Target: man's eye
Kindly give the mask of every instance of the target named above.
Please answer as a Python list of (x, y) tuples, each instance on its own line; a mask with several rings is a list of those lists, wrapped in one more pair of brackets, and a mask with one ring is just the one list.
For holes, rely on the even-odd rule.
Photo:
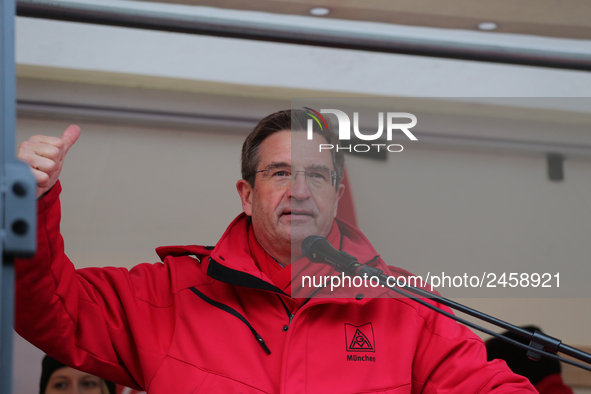
[(307, 173), (307, 177), (310, 178), (318, 179), (322, 180), (327, 179), (325, 174), (321, 172), (312, 171), (308, 171)]
[(276, 170), (272, 172), (272, 177), (280, 177), (278, 178), (286, 177), (290, 177), (290, 173), (288, 171), (284, 170)]

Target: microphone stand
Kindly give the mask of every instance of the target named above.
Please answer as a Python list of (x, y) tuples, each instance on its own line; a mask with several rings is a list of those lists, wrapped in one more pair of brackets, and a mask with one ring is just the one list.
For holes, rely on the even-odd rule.
[[(555, 353), (559, 352), (591, 365), (591, 354), (582, 351), (574, 347), (563, 344), (561, 340), (550, 336), (538, 331), (532, 332), (511, 324), (499, 319), (427, 291), (423, 289), (408, 285), (403, 286), (389, 285), (387, 276), (380, 269), (361, 264), (354, 258), (342, 250), (341, 253), (345, 258), (340, 261), (323, 258), (311, 261), (324, 263), (333, 267), (338, 271), (350, 276), (377, 277), (380, 284), (441, 314), (468, 326), (503, 340), (527, 351), (527, 357), (538, 362), (542, 356), (558, 360), (586, 370), (591, 372), (591, 367), (556, 355)], [(529, 346), (516, 341), (449, 313), (422, 299), (415, 297), (411, 293), (434, 300), (443, 305), (509, 331), (530, 340)]]

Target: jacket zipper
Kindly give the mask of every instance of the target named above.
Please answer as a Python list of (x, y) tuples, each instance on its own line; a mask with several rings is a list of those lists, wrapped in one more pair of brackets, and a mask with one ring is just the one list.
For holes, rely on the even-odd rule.
[[(283, 326), (283, 331), (288, 331), (291, 325), (293, 319), (295, 315), (295, 313), (292, 314), (289, 309), (285, 303), (279, 295), (277, 295), (277, 296), (281, 302), (287, 315), (289, 320), (287, 325)], [(322, 286), (318, 288), (303, 302), (298, 309), (298, 311), (309, 301), (311, 300), (316, 293), (325, 287)]]
[(236, 317), (244, 323), (250, 330), (254, 336), (256, 340), (267, 354), (271, 354), (270, 350), (261, 336), (256, 331), (244, 316), (237, 311), (230, 307), (226, 305), (211, 299), (201, 292), (194, 287), (189, 288), (193, 292), (203, 300), (211, 305), (220, 309)]
[(289, 309), (285, 303), (279, 295), (277, 295), (277, 296), (281, 302), (287, 315), (289, 320), (287, 326), (286, 324), (283, 328), (283, 331), (288, 331), (291, 325), (292, 320), (295, 315), (296, 314), (292, 314)]

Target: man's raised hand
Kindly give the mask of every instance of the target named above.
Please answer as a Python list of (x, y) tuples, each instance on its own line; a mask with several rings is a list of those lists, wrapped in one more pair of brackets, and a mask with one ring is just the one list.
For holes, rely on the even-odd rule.
[(18, 155), (18, 159), (26, 163), (31, 167), (38, 186), (37, 191), (37, 197), (39, 197), (53, 187), (57, 181), (62, 169), (64, 159), (68, 151), (80, 136), (81, 130), (77, 125), (70, 125), (64, 132), (60, 138), (56, 137), (39, 135), (34, 136), (20, 145)]

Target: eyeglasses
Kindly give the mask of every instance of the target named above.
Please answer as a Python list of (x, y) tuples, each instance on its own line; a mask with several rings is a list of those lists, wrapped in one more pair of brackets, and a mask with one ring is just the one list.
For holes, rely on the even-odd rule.
[(299, 173), (304, 173), (306, 182), (309, 187), (315, 189), (321, 189), (325, 187), (335, 187), (337, 178), (336, 172), (322, 167), (313, 169), (298, 171), (292, 171), (290, 167), (273, 167), (258, 171), (251, 174), (253, 176), (259, 173), (263, 173), (263, 178), (267, 181), (271, 182), (278, 187), (284, 186), (291, 182), (295, 182)]

